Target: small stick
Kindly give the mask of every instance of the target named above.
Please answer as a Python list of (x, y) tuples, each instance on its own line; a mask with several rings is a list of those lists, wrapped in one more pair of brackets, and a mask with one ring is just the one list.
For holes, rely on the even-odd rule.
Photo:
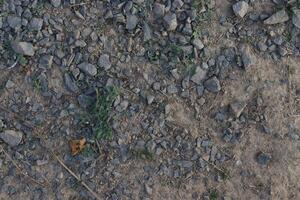
[(48, 183), (46, 184), (47, 183), (42, 183), (38, 181), (26, 173), (24, 172), (23, 171), (12, 158), (5, 150), (1, 144), (0, 147), (0, 151), (2, 151), (5, 155), (12, 163), (22, 175), (28, 178), (33, 182), (41, 186), (46, 187), (44, 186), (49, 186), (48, 180), (47, 182), (46, 180), (44, 181)]
[(87, 184), (78, 176), (69, 168), (65, 165), (63, 161), (52, 151), (50, 149), (50, 151), (55, 159), (60, 163), (62, 167), (66, 169), (76, 180), (90, 192), (97, 200), (101, 200), (101, 199)]

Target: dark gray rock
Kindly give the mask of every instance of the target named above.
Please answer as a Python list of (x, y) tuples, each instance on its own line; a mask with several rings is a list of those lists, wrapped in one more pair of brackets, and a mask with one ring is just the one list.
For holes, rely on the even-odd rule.
[(233, 10), (236, 16), (240, 17), (241, 18), (242, 18), (247, 14), (249, 7), (248, 3), (244, 1), (240, 1), (236, 3), (233, 6)]
[(9, 145), (9, 146), (14, 147), (20, 144), (21, 141), (23, 136), (23, 133), (19, 131), (9, 130), (5, 130), (4, 132), (0, 133), (0, 137), (3, 141)]
[(144, 22), (143, 27), (144, 40), (145, 42), (151, 40), (152, 38), (152, 31), (150, 27), (147, 22)]
[(11, 46), (14, 51), (19, 54), (30, 56), (33, 56), (35, 52), (32, 44), (28, 42), (24, 42), (14, 41), (12, 43), (11, 41)]
[(97, 67), (96, 69), (95, 65), (85, 62), (78, 65), (79, 70), (80, 69), (85, 73), (88, 75), (93, 76), (97, 75)]
[(79, 89), (77, 85), (76, 86), (76, 82), (71, 77), (68, 73), (65, 73), (64, 76), (64, 81), (68, 90), (75, 93), (79, 93)]
[(276, 24), (283, 23), (289, 20), (289, 17), (286, 11), (284, 10), (285, 9), (281, 10), (277, 12), (265, 20), (264, 19), (264, 24), (271, 25)]
[(258, 164), (263, 165), (267, 165), (270, 161), (272, 157), (271, 156), (271, 155), (261, 152), (259, 152), (256, 156), (256, 160)]
[(51, 68), (51, 67), (53, 63), (53, 58), (55, 58), (51, 55), (43, 55), (39, 60), (39, 67), (44, 68)]
[(178, 89), (176, 85), (174, 84), (172, 84), (167, 87), (167, 92), (170, 94), (174, 94), (178, 92)]
[(215, 77), (213, 77), (209, 79), (204, 82), (204, 87), (209, 91), (215, 93), (219, 92), (221, 90), (221, 86), (219, 80), (218, 81), (217, 77), (213, 76)]

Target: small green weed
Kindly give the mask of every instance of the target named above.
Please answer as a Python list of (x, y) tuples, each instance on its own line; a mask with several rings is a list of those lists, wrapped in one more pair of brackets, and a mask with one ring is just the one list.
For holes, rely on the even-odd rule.
[(229, 180), (231, 178), (230, 171), (227, 169), (222, 169), (222, 172), (220, 172), (221, 179), (224, 181)]
[(212, 189), (214, 190), (210, 191), (210, 195), (209, 196), (210, 200), (217, 200), (217, 199), (219, 195), (217, 190), (216, 189)]
[(33, 87), (34, 91), (38, 92), (41, 91), (42, 88), (40, 79), (37, 78), (39, 77), (34, 77), (33, 80)]
[(111, 114), (112, 105), (116, 98), (119, 94), (119, 90), (114, 87), (108, 87), (101, 91), (97, 90), (96, 91), (96, 102), (90, 106), (89, 110), (88, 111), (87, 119), (91, 122), (92, 122), (95, 135), (97, 139), (111, 139), (112, 137), (112, 129), (109, 123), (109, 121)]
[(28, 60), (22, 55), (18, 55), (17, 58), (18, 56), (19, 63), (21, 66), (25, 66), (28, 62)]

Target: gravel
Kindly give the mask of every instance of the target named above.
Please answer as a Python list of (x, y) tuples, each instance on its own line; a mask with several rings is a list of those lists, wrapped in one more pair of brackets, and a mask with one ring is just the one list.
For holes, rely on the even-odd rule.
[(164, 23), (165, 28), (169, 31), (174, 31), (176, 29), (177, 25), (177, 19), (176, 14), (169, 12), (163, 17)]

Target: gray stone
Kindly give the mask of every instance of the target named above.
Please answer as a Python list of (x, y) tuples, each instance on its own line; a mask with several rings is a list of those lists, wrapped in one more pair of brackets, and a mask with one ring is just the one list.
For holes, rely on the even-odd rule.
[(215, 77), (213, 77), (209, 79), (204, 82), (204, 87), (209, 91), (215, 93), (219, 92), (221, 90), (221, 86), (219, 80), (218, 81), (217, 77), (213, 76)]
[(32, 18), (30, 22), (30, 29), (34, 31), (40, 31), (42, 29), (43, 23), (43, 19), (39, 18)]
[(230, 108), (232, 113), (233, 113), (236, 118), (238, 118), (240, 116), (247, 104), (245, 102), (236, 100), (234, 102), (230, 104)]
[(172, 84), (167, 87), (167, 92), (170, 94), (174, 94), (178, 92), (178, 87), (177, 89), (176, 85)]
[(249, 8), (249, 6), (247, 2), (243, 1), (240, 1), (238, 2), (233, 5), (233, 10), (236, 16), (240, 17), (241, 18), (242, 18), (246, 15)]
[(30, 56), (33, 56), (35, 52), (32, 44), (28, 42), (23, 42), (13, 41), (12, 43), (11, 41), (11, 46), (14, 51), (19, 54)]
[(164, 23), (165, 28), (169, 31), (172, 31), (176, 29), (177, 25), (177, 19), (176, 14), (170, 12), (168, 13), (163, 17)]
[(192, 43), (194, 46), (195, 47), (199, 50), (202, 50), (204, 48), (204, 44), (202, 42), (199, 38), (196, 38), (192, 40)]
[(153, 8), (154, 17), (157, 18), (163, 17), (165, 13), (165, 5), (158, 3), (154, 3)]
[(155, 97), (152, 95), (147, 95), (147, 101), (148, 105), (152, 104), (153, 100), (154, 102)]
[(96, 69), (95, 65), (85, 62), (80, 64), (79, 63), (78, 68), (88, 75), (93, 76), (97, 75), (97, 67)]
[(267, 165), (270, 161), (272, 157), (271, 156), (271, 155), (261, 152), (259, 152), (256, 157), (257, 164), (258, 163), (261, 165)]
[(64, 77), (64, 81), (68, 90), (75, 93), (79, 93), (79, 89), (77, 85), (76, 84), (76, 83), (71, 77), (68, 73), (65, 73)]
[(265, 20), (264, 19), (264, 24), (271, 25), (276, 24), (283, 23), (289, 20), (289, 17), (286, 11), (284, 10), (285, 9), (281, 10), (277, 12)]
[(15, 87), (15, 83), (9, 79), (6, 83), (5, 87), (8, 89), (14, 88)]
[(149, 23), (144, 22), (143, 27), (144, 40), (145, 42), (151, 40), (152, 38), (152, 31), (149, 25), (147, 24)]
[(51, 55), (43, 55), (39, 60), (39, 67), (44, 68), (51, 68), (51, 67), (53, 63), (53, 56)]
[(52, 6), (56, 8), (60, 7), (61, 3), (61, 0), (51, 0), (51, 2)]
[(98, 65), (106, 70), (110, 69), (111, 67), (110, 56), (107, 54), (102, 54), (99, 59), (98, 61)]
[(195, 73), (191, 78), (191, 82), (192, 81), (197, 84), (203, 83), (202, 82), (206, 76), (207, 72), (208, 71), (203, 70), (201, 67), (197, 67)]
[(16, 29), (20, 29), (22, 25), (22, 19), (20, 17), (14, 16), (8, 16), (7, 19), (8, 24), (11, 28)]
[(19, 131), (9, 130), (5, 130), (4, 132), (0, 133), (0, 137), (3, 141), (9, 145), (9, 146), (14, 147), (20, 144), (21, 141), (23, 136), (23, 133)]
[(294, 25), (295, 26), (300, 29), (300, 9), (296, 9), (294, 10), (293, 11), (294, 14), (293, 15), (292, 21)]
[(83, 94), (81, 95), (79, 95), (77, 99), (77, 100), (79, 104), (82, 108), (86, 108), (90, 106), (94, 102), (94, 98), (91, 97)]
[(197, 85), (196, 91), (197, 89), (197, 94), (199, 97), (203, 96), (204, 92), (204, 86), (203, 85), (199, 85), (198, 87)]
[(255, 64), (255, 60), (253, 56), (252, 54), (251, 56), (249, 49), (247, 50), (243, 50), (241, 56), (242, 61), (243, 63), (243, 67), (246, 69)]
[(173, 8), (177, 9), (175, 8), (181, 8), (183, 6), (184, 2), (181, 0), (174, 0), (172, 4)]
[(131, 30), (135, 29), (138, 23), (138, 19), (136, 15), (127, 15), (126, 22), (126, 29)]

